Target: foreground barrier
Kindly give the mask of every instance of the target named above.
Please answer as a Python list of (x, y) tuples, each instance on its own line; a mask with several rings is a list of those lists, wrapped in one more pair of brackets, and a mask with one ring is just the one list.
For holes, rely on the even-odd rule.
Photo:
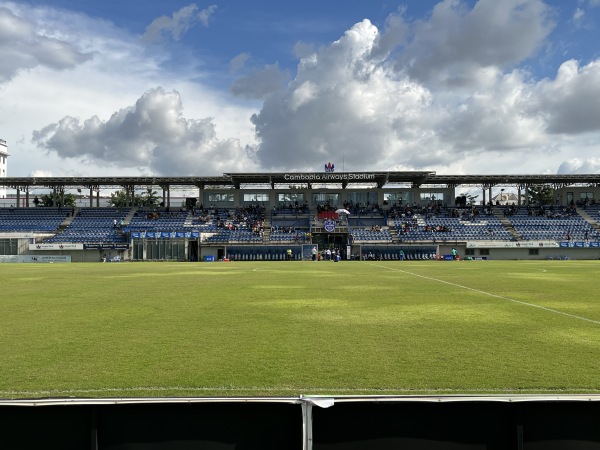
[(552, 449), (587, 450), (600, 448), (600, 395), (570, 395), (566, 396), (496, 396), (316, 397), (260, 398), (164, 398), (0, 400), (0, 449), (54, 448), (67, 449), (134, 449), (139, 450), (176, 449), (303, 449), (417, 449)]

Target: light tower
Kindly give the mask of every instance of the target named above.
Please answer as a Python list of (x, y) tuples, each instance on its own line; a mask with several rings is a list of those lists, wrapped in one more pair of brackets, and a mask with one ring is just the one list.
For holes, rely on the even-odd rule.
[[(7, 168), (8, 162), (8, 156), (9, 156), (7, 144), (5, 140), (0, 139), (0, 178), (7, 178), (8, 166)], [(0, 198), (6, 198), (6, 186), (0, 186)]]

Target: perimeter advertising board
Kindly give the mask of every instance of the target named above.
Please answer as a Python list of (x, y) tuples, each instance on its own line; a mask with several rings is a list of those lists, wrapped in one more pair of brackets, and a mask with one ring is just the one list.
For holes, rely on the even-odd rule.
[(45, 255), (41, 256), (27, 255), (0, 255), (0, 263), (71, 263), (71, 256), (67, 255)]
[(57, 243), (53, 244), (43, 243), (39, 243), (37, 244), (29, 244), (29, 250), (37, 251), (42, 250), (44, 251), (49, 250), (83, 250), (83, 243)]
[(466, 248), (545, 248), (558, 248), (560, 244), (556, 241), (526, 241), (514, 242), (492, 241), (471, 241), (466, 243)]

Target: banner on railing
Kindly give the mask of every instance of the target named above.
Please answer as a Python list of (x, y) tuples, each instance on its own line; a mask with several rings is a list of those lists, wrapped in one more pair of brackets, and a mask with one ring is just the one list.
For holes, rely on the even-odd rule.
[(95, 249), (102, 250), (125, 250), (129, 248), (129, 244), (121, 243), (123, 244), (111, 243), (105, 243), (103, 244), (84, 244), (84, 249), (87, 250), (91, 250)]
[(144, 232), (131, 232), (131, 238), (134, 239), (196, 239), (200, 238), (200, 232), (196, 231), (186, 232), (153, 232), (148, 231)]
[(569, 242), (570, 241), (564, 241), (559, 243), (560, 247), (563, 248), (600, 248), (600, 242), (573, 241)]
[(559, 247), (559, 243), (556, 241), (521, 241), (517, 242), (495, 241), (471, 241), (466, 244), (466, 248), (542, 248), (544, 247), (555, 248)]

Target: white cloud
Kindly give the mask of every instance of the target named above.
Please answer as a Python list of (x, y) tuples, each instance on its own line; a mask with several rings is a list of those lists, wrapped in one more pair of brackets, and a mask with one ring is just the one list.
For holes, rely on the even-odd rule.
[(120, 166), (145, 168), (154, 174), (167, 175), (191, 175), (196, 173), (200, 167), (212, 174), (227, 166), (231, 170), (251, 166), (244, 149), (236, 139), (218, 140), (213, 119), (187, 119), (182, 115), (183, 109), (179, 92), (166, 92), (162, 89), (158, 88), (147, 92), (132, 106), (124, 108), (114, 113), (108, 120), (104, 121), (95, 116), (82, 121), (72, 117), (66, 117), (34, 133), (34, 141), (47, 151), (56, 153), (62, 158), (87, 158), (97, 164), (107, 166)]
[(595, 174), (600, 173), (600, 158), (596, 157), (593, 157), (584, 159), (576, 158), (563, 162), (560, 166), (558, 170), (558, 174)]
[[(24, 14), (31, 22), (31, 26), (50, 30), (67, 44), (80, 47), (95, 57), (67, 71), (57, 71), (46, 66), (39, 66), (18, 74), (0, 89), (0, 125), (2, 136), (8, 143), (11, 154), (8, 168), (9, 176), (25, 176), (36, 171), (42, 171), (59, 176), (92, 176), (106, 173), (107, 166), (115, 176), (140, 175), (151, 173), (175, 173), (176, 164), (180, 164), (178, 173), (213, 174), (223, 166), (219, 154), (230, 156), (233, 148), (244, 155), (234, 158), (250, 168), (255, 167), (246, 159), (247, 149), (256, 143), (250, 117), (256, 105), (246, 105), (200, 84), (194, 79), (201, 76), (195, 68), (197, 62), (190, 59), (188, 67), (175, 74), (161, 66), (166, 58), (156, 46), (150, 50), (142, 46), (139, 36), (130, 34), (104, 21), (62, 11), (30, 7)], [(143, 93), (153, 90), (162, 85), (165, 91), (177, 90), (185, 100), (185, 114), (168, 104), (172, 114), (178, 114), (189, 124), (208, 121), (213, 132), (220, 135), (211, 141), (203, 141), (204, 160), (197, 159), (185, 160), (193, 151), (183, 145), (169, 147), (170, 157), (161, 167), (150, 166), (137, 156), (135, 152), (129, 151), (122, 155), (106, 149), (104, 161), (97, 142), (93, 152), (75, 146), (75, 142), (86, 142), (85, 137), (77, 133), (78, 128), (92, 136), (104, 138), (101, 132), (116, 123), (110, 120), (114, 113), (129, 105), (135, 105)], [(60, 132), (52, 142), (57, 143), (59, 138), (64, 139), (64, 147), (57, 151), (50, 147), (38, 147), (32, 140), (32, 130), (45, 130), (44, 139), (49, 140), (53, 137), (51, 130), (55, 129)], [(154, 118), (166, 121), (165, 126), (175, 124), (168, 115)], [(177, 132), (157, 123), (156, 127), (167, 133)], [(155, 146), (154, 155), (165, 155), (165, 149)], [(159, 142), (167, 142), (172, 137), (167, 135)], [(128, 161), (127, 165), (116, 165), (117, 161)], [(109, 138), (104, 143), (115, 142), (115, 138)], [(131, 140), (118, 148), (127, 148)], [(188, 142), (194, 142), (188, 133)]]
[[(539, 1), (492, 2), (481, 0), (471, 12), (456, 2), (441, 2), (428, 22), (420, 22), (413, 27), (414, 39), (403, 49), (407, 25), (397, 14), (387, 25), (387, 33), (395, 26), (393, 45), (383, 45), (383, 35), (367, 20), (356, 24), (337, 41), (314, 51), (300, 61), (296, 77), (285, 90), (268, 98), (253, 119), (260, 142), (257, 154), (261, 166), (267, 169), (293, 168), (311, 170), (330, 160), (352, 169), (437, 170), (446, 173), (499, 173), (554, 173), (564, 159), (564, 152), (576, 153), (582, 147), (581, 132), (598, 132), (600, 112), (598, 104), (600, 80), (595, 62), (579, 70), (575, 62), (563, 64), (554, 80), (534, 81), (523, 71), (509, 67), (530, 56), (542, 43), (551, 28), (550, 11)], [(440, 54), (430, 61), (431, 53), (419, 54), (416, 49), (424, 49), (425, 29), (434, 31), (429, 43), (441, 44)], [(457, 61), (451, 60), (450, 45), (444, 40), (469, 43), (468, 48), (456, 48), (461, 54)], [(450, 81), (450, 75), (469, 81), (468, 86)], [(443, 26), (443, 17), (450, 18), (449, 30), (435, 32)], [(409, 59), (411, 54), (411, 65), (400, 71), (398, 63)], [(498, 42), (504, 32), (509, 42)], [(597, 133), (590, 141), (598, 143)]]
[[(190, 61), (184, 70), (168, 71), (163, 64), (170, 57), (161, 46), (144, 47), (139, 37), (94, 19), (38, 8), (8, 21), (24, 26), (4, 32), (32, 34), (27, 28), (48, 30), (47, 36), (84, 55), (94, 55), (61, 71), (42, 60), (25, 72), (17, 71), (1, 88), (0, 123), (11, 148), (10, 175), (23, 176), (33, 171), (58, 175), (139, 174), (178, 175), (275, 170), (320, 170), (327, 161), (347, 170), (435, 170), (441, 173), (549, 173), (596, 169), (592, 156), (600, 144), (599, 108), (600, 62), (566, 61), (552, 78), (536, 80), (517, 64), (532, 57), (543, 46), (553, 25), (551, 10), (539, 0), (480, 1), (470, 10), (463, 2), (446, 0), (437, 5), (430, 18), (410, 22), (403, 11), (390, 16), (381, 31), (368, 20), (357, 23), (334, 42), (318, 47), (298, 43), (294, 50), (301, 56), (294, 76), (274, 63), (250, 72), (246, 64), (250, 55), (243, 53), (232, 59), (225, 72), (233, 68), (244, 74), (224, 93), (202, 85), (206, 75), (198, 71), (198, 61)], [(155, 24), (153, 34), (181, 36), (199, 10), (187, 7), (178, 18)], [(69, 59), (55, 58), (67, 68)], [(35, 129), (35, 144), (29, 142)]]
[(410, 41), (402, 52), (397, 55), (396, 66), (397, 70), (423, 82), (454, 88), (459, 87), (471, 88), (479, 82), (480, 72), (492, 67), (503, 68), (510, 67), (533, 56), (540, 47), (554, 26), (552, 10), (540, 0), (479, 0), (470, 11), (463, 2), (455, 0), (444, 0), (436, 5), (429, 20), (416, 22), (411, 28)]
[(571, 60), (561, 64), (555, 80), (543, 80), (535, 88), (530, 101), (531, 111), (545, 118), (548, 133), (575, 135), (582, 133), (600, 132), (600, 104), (597, 100), (600, 96), (600, 60), (593, 61), (580, 68), (577, 61)]
[(266, 100), (260, 113), (252, 117), (261, 143), (258, 154), (260, 164), (267, 169), (290, 167), (307, 169), (321, 167), (325, 161), (335, 161), (338, 165), (343, 158), (347, 167), (362, 168), (375, 168), (388, 167), (399, 162), (396, 158), (399, 153), (412, 151), (429, 138), (418, 125), (430, 104), (430, 96), (426, 89), (407, 80), (398, 80), (392, 77), (372, 58), (371, 53), (379, 38), (378, 30), (366, 19), (346, 32), (342, 38), (300, 62), (296, 78), (284, 92), (275, 94)]
[(35, 170), (28, 174), (29, 177), (52, 177), (55, 175), (50, 171), (39, 170)]
[(182, 35), (198, 23), (207, 26), (210, 17), (217, 9), (217, 5), (212, 5), (202, 10), (198, 11), (198, 6), (193, 3), (183, 7), (174, 13), (171, 17), (165, 16), (158, 17), (148, 26), (143, 37), (146, 42), (156, 42), (168, 36), (175, 40), (179, 40)]
[(43, 66), (57, 70), (70, 69), (91, 59), (93, 55), (82, 51), (75, 45), (59, 38), (53, 36), (50, 30), (45, 29), (34, 22), (19, 8), (13, 5), (13, 9), (0, 6), (0, 61), (0, 83), (11, 79), (21, 71), (32, 69), (39, 66)]

